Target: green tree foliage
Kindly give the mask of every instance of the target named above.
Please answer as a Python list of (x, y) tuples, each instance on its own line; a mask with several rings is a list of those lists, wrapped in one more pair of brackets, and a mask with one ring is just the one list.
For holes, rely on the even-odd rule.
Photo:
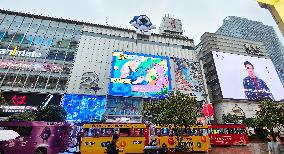
[(65, 121), (67, 113), (66, 112), (62, 106), (58, 105), (48, 105), (44, 108), (39, 108), (39, 110), (37, 111), (27, 111), (22, 113), (11, 115), (8, 119), (8, 121), (44, 121), (48, 122), (59, 121)]
[(227, 115), (223, 114), (222, 116), (222, 120), (223, 118), (224, 123), (239, 123), (239, 119), (238, 116), (234, 115), (233, 115), (229, 113), (230, 114), (225, 114)]
[(42, 109), (39, 109), (38, 113), (37, 111), (37, 115), (35, 119), (37, 121), (47, 121), (51, 122), (56, 121), (65, 121), (67, 114), (67, 113), (63, 107), (59, 105), (49, 105)]
[(5, 105), (7, 103), (5, 98), (2, 92), (0, 90), (0, 105)]
[(260, 107), (260, 109), (256, 114), (256, 123), (257, 127), (261, 128), (265, 127), (270, 130), (271, 130), (276, 127), (283, 126), (284, 112), (284, 107), (283, 103), (279, 103), (273, 102), (269, 100), (264, 100), (266, 101), (262, 101), (259, 107)]
[(175, 132), (177, 137), (178, 144), (176, 148), (180, 151), (187, 151), (188, 149), (189, 148), (183, 146), (182, 141), (183, 140), (182, 136), (181, 127), (189, 127), (187, 126), (196, 124), (196, 103), (197, 103), (195, 98), (185, 94), (178, 92), (174, 93), (171, 93), (168, 97), (161, 99), (157, 101), (152, 101), (145, 103), (143, 103), (143, 112), (142, 110), (143, 117), (147, 118), (153, 123), (156, 125), (159, 125), (163, 127), (169, 127), (169, 124), (175, 128)]
[(30, 111), (26, 111), (26, 112), (15, 114), (14, 114), (10, 116), (9, 116), (7, 120), (10, 121), (34, 121), (36, 117), (36, 112)]
[(256, 118), (254, 117), (250, 118), (244, 118), (242, 121), (242, 123), (248, 127), (256, 128), (257, 127), (256, 122)]

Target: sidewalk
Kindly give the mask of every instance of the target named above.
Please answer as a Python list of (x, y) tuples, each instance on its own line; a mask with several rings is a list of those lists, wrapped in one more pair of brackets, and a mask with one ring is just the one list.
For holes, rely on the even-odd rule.
[(266, 154), (268, 153), (267, 148), (267, 143), (250, 143), (246, 146), (240, 146), (222, 147), (212, 147), (212, 150), (208, 153), (213, 154)]

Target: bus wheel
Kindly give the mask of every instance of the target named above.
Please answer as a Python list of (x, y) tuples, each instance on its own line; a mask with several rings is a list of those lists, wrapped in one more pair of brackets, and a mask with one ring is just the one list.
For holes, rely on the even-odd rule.
[(47, 149), (45, 148), (38, 148), (35, 152), (34, 154), (47, 154)]

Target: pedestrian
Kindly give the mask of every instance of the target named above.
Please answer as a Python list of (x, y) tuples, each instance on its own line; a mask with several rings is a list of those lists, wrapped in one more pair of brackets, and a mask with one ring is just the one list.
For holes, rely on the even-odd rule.
[(119, 149), (117, 149), (116, 144), (119, 138), (119, 135), (118, 134), (114, 134), (112, 140), (108, 146), (107, 147), (107, 154), (118, 154), (119, 153)]
[(278, 153), (276, 154), (280, 153), (278, 154), (283, 154), (284, 152), (283, 142), (282, 141), (279, 135), (280, 134), (276, 134), (275, 136), (276, 140), (276, 149)]
[(277, 141), (275, 135), (276, 134), (271, 133), (269, 134), (268, 134), (267, 138), (269, 139), (268, 146), (268, 150), (269, 154), (281, 154), (281, 151), (279, 149), (279, 145), (281, 144), (277, 143)]
[[(81, 140), (83, 136), (83, 129), (81, 129), (77, 134), (77, 145), (79, 146), (79, 150), (80, 150), (81, 144)], [(76, 149), (77, 149), (77, 148), (76, 147)]]

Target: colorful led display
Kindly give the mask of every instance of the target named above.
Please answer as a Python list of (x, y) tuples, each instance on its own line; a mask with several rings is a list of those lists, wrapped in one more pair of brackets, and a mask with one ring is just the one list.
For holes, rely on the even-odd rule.
[(66, 109), (67, 115), (67, 120), (70, 121), (87, 122), (91, 122), (98, 121), (102, 120), (102, 116), (105, 112), (106, 98), (105, 96), (96, 96), (86, 95), (70, 94), (66, 94), (64, 95), (63, 104), (65, 111)]
[(202, 95), (204, 94), (204, 90), (200, 67), (199, 63), (197, 62), (190, 61), (186, 59), (179, 58), (175, 58), (173, 59), (174, 63), (176, 87), (176, 91), (177, 90), (183, 93), (188, 94), (191, 96), (192, 96), (196, 97), (197, 101), (201, 101), (205, 99)]
[(113, 57), (111, 77), (109, 92), (110, 95), (123, 96), (151, 97), (160, 97), (160, 96), (168, 93), (171, 89), (169, 63), (169, 57), (156, 56), (148, 55), (125, 52), (113, 51)]

